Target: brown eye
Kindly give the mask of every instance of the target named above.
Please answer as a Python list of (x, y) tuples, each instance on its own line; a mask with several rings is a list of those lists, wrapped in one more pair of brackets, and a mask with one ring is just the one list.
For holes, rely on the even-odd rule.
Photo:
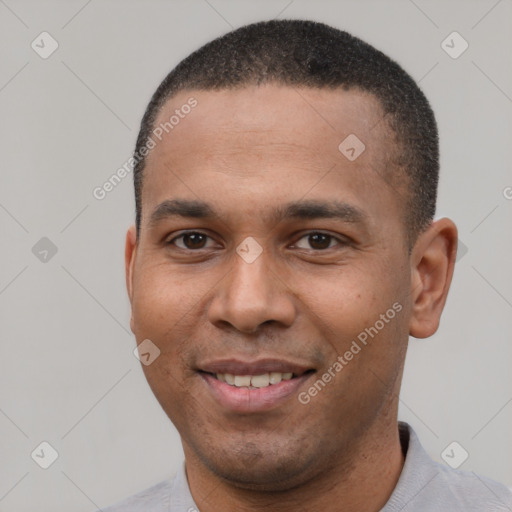
[[(194, 250), (201, 249), (205, 248), (205, 245), (209, 237), (206, 234), (198, 232), (188, 232), (190, 233), (185, 233), (173, 239), (169, 243), (177, 246), (182, 249)], [(182, 245), (176, 243), (177, 240), (182, 240)]]
[[(305, 249), (313, 249), (319, 251), (329, 249), (335, 246), (337, 244), (331, 245), (334, 240), (338, 245), (343, 246), (347, 244), (341, 239), (337, 238), (332, 235), (325, 233), (317, 232), (313, 232), (303, 236), (296, 245), (298, 248)], [(301, 240), (307, 240), (307, 246), (303, 246), (299, 245)]]

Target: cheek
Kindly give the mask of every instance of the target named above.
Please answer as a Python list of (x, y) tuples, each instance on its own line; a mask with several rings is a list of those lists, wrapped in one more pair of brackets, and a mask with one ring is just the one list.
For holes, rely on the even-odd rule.
[[(303, 285), (295, 287), (306, 310), (310, 310), (310, 318), (314, 323), (316, 319), (331, 329), (332, 333), (351, 334), (359, 328), (364, 327), (381, 307), (381, 303), (385, 302), (385, 294), (381, 286), (372, 279), (373, 273), (367, 269), (339, 268), (333, 274), (318, 276), (311, 276), (303, 280)], [(301, 279), (294, 282), (299, 283)]]
[[(326, 361), (330, 367), (339, 357), (347, 354), (348, 364), (342, 373), (348, 378), (362, 371), (367, 372), (374, 367), (375, 372), (392, 370), (401, 356), (402, 346), (407, 337), (404, 327), (406, 323), (406, 313), (405, 306), (400, 298), (398, 281), (376, 279), (376, 275), (384, 275), (380, 272), (359, 271), (340, 269), (337, 279), (323, 279), (320, 286), (301, 290), (306, 308), (310, 310), (308, 315), (310, 320), (322, 334), (327, 343), (325, 347)], [(355, 379), (358, 386), (362, 379)]]
[(179, 403), (183, 388), (189, 385), (190, 371), (186, 362), (191, 349), (191, 339), (199, 323), (198, 312), (202, 306), (201, 300), (207, 292), (209, 283), (197, 276), (184, 276), (174, 270), (167, 264), (141, 266), (134, 284), (134, 292), (132, 304), (133, 326), (137, 344), (148, 338), (159, 350), (159, 356), (148, 366), (142, 365), (147, 379), (157, 398)]
[(155, 396), (167, 414), (173, 417), (180, 418), (187, 399), (187, 381), (188, 373), (183, 359), (188, 349), (186, 345), (196, 321), (193, 317), (194, 305), (198, 299), (194, 293), (164, 267), (143, 268), (139, 273), (135, 282), (132, 309), (135, 336), (138, 344), (147, 338), (159, 349), (159, 355), (150, 365), (141, 365), (146, 378)]
[(151, 338), (151, 336), (158, 338), (167, 333), (176, 325), (186, 321), (187, 314), (198, 301), (204, 292), (204, 282), (196, 277), (191, 282), (164, 264), (142, 266), (138, 270), (134, 284), (132, 307), (134, 322), (135, 334), (137, 338), (145, 336)]

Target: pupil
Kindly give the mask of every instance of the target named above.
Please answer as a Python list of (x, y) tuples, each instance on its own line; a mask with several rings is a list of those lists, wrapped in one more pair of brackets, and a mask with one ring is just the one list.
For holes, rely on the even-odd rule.
[[(318, 246), (316, 248), (324, 249), (329, 247), (330, 236), (325, 234), (319, 233), (316, 234), (314, 234), (310, 235), (310, 242), (312, 246)], [(319, 248), (318, 245), (319, 245), (321, 246)]]
[[(190, 248), (196, 248), (201, 247), (204, 242), (204, 235), (203, 235), (199, 233), (194, 233), (190, 234), (186, 234), (184, 237), (185, 245), (186, 245)], [(187, 241), (191, 242), (192, 243), (187, 243)]]

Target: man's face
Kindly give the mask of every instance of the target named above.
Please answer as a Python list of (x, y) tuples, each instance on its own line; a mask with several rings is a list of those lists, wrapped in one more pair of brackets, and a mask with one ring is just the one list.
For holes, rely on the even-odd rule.
[[(149, 154), (143, 179), (141, 234), (133, 252), (128, 248), (128, 284), (132, 307), (132, 329), (139, 343), (148, 338), (161, 350), (160, 356), (143, 370), (156, 397), (180, 433), (186, 455), (233, 482), (272, 490), (298, 484), (343, 460), (348, 465), (358, 439), (371, 427), (393, 421), (409, 330), (411, 272), (403, 222), (403, 194), (383, 179), (394, 145), (376, 98), (358, 91), (298, 89), (283, 86), (267, 85), (236, 90), (182, 92), (167, 103), (154, 126), (165, 121), (193, 95), (198, 105), (173, 128)], [(214, 216), (170, 215), (161, 203), (175, 200), (207, 203)], [(217, 378), (216, 374), (265, 375), (254, 381), (263, 388), (237, 388)], [(343, 153), (337, 146), (352, 133), (365, 145), (364, 151), (353, 160), (362, 147), (353, 142)], [(326, 217), (305, 206), (339, 207), (340, 216)], [(291, 371), (295, 376), (289, 380), (277, 381)], [(248, 378), (238, 378), (235, 383), (248, 385)], [(327, 373), (323, 384), (311, 389)], [(264, 385), (272, 375), (274, 384)]]

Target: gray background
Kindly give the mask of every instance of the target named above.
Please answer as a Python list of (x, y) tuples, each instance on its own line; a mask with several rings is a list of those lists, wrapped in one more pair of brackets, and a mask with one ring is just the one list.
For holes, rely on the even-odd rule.
[[(134, 354), (135, 342), (129, 328), (129, 305), (125, 291), (123, 255), (125, 231), (135, 216), (131, 174), (100, 202), (91, 193), (123, 165), (131, 154), (144, 108), (158, 83), (179, 60), (207, 41), (245, 23), (273, 18), (306, 18), (326, 22), (359, 36), (397, 60), (421, 84), (437, 115), (441, 140), (442, 163), (438, 215), (454, 219), (467, 252), (461, 251), (440, 329), (430, 340), (411, 339), (401, 397), (400, 418), (412, 424), (432, 457), (442, 462), (441, 453), (454, 440), (470, 454), (461, 467), (512, 485), (512, 378), (510, 370), (512, 355), (512, 271), (510, 267), (512, 211), (511, 188), (512, 82), (510, 61), (512, 0), (448, 1), (203, 1), (42, 1), (0, 0), (0, 139), (2, 147), (0, 213), (2, 240), (0, 275), (0, 322), (2, 333), (0, 368), (0, 512), (91, 511), (172, 476), (183, 456), (178, 434), (153, 397)], [(48, 441), (60, 455), (48, 469), (39, 468), (30, 455), (42, 441)], [(469, 43), (469, 48), (455, 60), (444, 51), (440, 43), (455, 30)], [(50, 58), (42, 59), (30, 45), (45, 30), (60, 44)], [(43, 237), (49, 238), (59, 251), (43, 263), (31, 249)]]

